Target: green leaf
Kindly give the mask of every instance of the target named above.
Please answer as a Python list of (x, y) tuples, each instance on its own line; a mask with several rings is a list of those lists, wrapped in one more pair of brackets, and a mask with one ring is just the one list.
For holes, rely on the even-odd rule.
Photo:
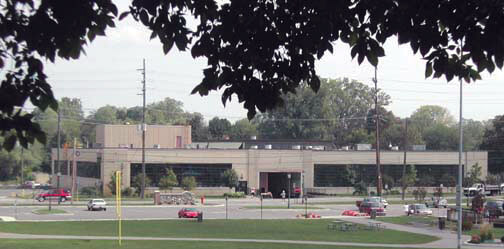
[(433, 71), (432, 64), (433, 63), (429, 62), (426, 64), (425, 77), (425, 78), (429, 78), (432, 75)]
[(146, 11), (147, 10), (142, 9), (142, 10), (139, 15), (141, 22), (146, 26), (150, 25), (149, 24), (149, 20), (148, 15)]
[(17, 139), (18, 138), (14, 135), (9, 136), (6, 140), (5, 140), (3, 144), (3, 148), (8, 151), (11, 151), (14, 147), (16, 143)]
[(119, 16), (119, 20), (121, 20), (128, 16), (130, 13), (130, 11), (128, 11), (121, 13), (121, 15)]
[(163, 45), (163, 50), (164, 54), (166, 54), (170, 51), (173, 46), (174, 43), (172, 39), (168, 39), (167, 42), (166, 41)]

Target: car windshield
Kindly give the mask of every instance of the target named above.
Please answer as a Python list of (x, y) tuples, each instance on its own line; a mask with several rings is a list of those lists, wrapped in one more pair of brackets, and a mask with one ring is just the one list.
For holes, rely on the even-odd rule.
[(191, 212), (196, 211), (198, 211), (194, 208), (186, 208), (186, 211), (193, 211)]
[(378, 202), (371, 202), (370, 205), (372, 207), (379, 207), (380, 206)]
[(106, 202), (102, 199), (96, 199), (92, 201), (96, 203), (101, 203)]
[(428, 208), (424, 205), (426, 204), (417, 204), (416, 203), (415, 208), (420, 210), (421, 209), (426, 209)]

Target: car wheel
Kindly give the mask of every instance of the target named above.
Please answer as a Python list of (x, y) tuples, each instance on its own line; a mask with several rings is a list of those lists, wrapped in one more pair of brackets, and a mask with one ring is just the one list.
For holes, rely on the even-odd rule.
[(103, 211), (106, 211), (106, 208), (103, 208)]
[(90, 207), (86, 208), (89, 210), (87, 211), (91, 211), (91, 208)]
[(181, 217), (182, 219), (181, 215), (178, 215), (179, 220)]
[(43, 197), (39, 198), (38, 199), (39, 202), (42, 202), (46, 199)]
[(65, 197), (61, 197), (60, 201), (61, 199), (61, 202), (65, 202), (66, 200), (66, 198)]

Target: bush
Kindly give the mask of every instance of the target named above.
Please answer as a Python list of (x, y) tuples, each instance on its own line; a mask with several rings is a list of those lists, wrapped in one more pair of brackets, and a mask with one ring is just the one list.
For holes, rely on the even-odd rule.
[(402, 193), (400, 191), (396, 190), (390, 190), (389, 193), (389, 195), (399, 195)]
[(482, 224), (480, 228), (480, 235), (481, 241), (489, 240), (493, 240), (494, 238), (493, 234), (492, 225), (490, 224)]
[(134, 188), (128, 187), (124, 189), (121, 192), (122, 196), (129, 197), (135, 196), (135, 192)]
[(81, 196), (82, 195), (91, 196), (98, 196), (97, 191), (95, 187), (83, 187), (80, 191)]
[(462, 221), (462, 230), (465, 231), (469, 231), (471, 230), (473, 225), (472, 218), (470, 217), (464, 217)]
[(196, 188), (197, 184), (196, 180), (194, 176), (190, 176), (188, 177), (184, 177), (181, 182), (180, 184), (182, 188), (186, 191), (190, 191), (195, 188)]
[(502, 236), (500, 240), (501, 240), (501, 243), (504, 243), (504, 236)]
[(224, 193), (223, 197), (224, 195), (224, 197), (233, 198), (245, 198), (245, 193), (243, 192), (237, 192), (235, 193)]
[(481, 241), (481, 239), (479, 235), (474, 234), (472, 235), (471, 236), (471, 240), (469, 241), (470, 243), (479, 244)]

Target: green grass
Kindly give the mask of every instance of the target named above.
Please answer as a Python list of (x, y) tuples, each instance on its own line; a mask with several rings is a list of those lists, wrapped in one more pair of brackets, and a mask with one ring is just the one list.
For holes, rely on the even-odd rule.
[(32, 212), (36, 214), (42, 215), (51, 214), (60, 214), (67, 213), (66, 211), (58, 209), (51, 208), (50, 212), (49, 209), (41, 209), (33, 210)]
[[(361, 230), (354, 232), (344, 232), (326, 229), (331, 220), (306, 220), (302, 219), (276, 220), (246, 220), (205, 220), (201, 223), (191, 220), (136, 221), (123, 221), (123, 236), (160, 237), (207, 238), (257, 239), (289, 240), (331, 241), (340, 242), (378, 243), (391, 244), (415, 244), (426, 243), (439, 239), (436, 237), (392, 230), (373, 231)], [(116, 236), (117, 222), (111, 221), (76, 221), (74, 222), (15, 222), (3, 223), (0, 227), (1, 232), (37, 234), (107, 236)]]
[[(265, 209), (287, 209), (289, 208), (285, 205), (279, 206), (264, 206), (263, 204), (262, 208)], [(261, 209), (261, 206), (259, 205), (257, 205), (252, 206), (244, 206), (240, 208), (247, 209)], [(304, 210), (305, 208), (305, 206), (295, 205), (297, 206), (292, 205), (291, 204), (290, 209), (300, 209)], [(308, 206), (307, 209), (324, 209), (324, 208), (313, 206)]]
[[(107, 240), (39, 240), (26, 240), (4, 239), (0, 241), (0, 249), (48, 249), (61, 248), (84, 249), (162, 249), (167, 248), (190, 249), (240, 249), (370, 249), (370, 247), (337, 246), (321, 245), (291, 244), (273, 243), (262, 243), (240, 242), (217, 242), (195, 241), (129, 241), (123, 240), (120, 247), (117, 241)], [(390, 249), (386, 247), (379, 247), (382, 249)]]

